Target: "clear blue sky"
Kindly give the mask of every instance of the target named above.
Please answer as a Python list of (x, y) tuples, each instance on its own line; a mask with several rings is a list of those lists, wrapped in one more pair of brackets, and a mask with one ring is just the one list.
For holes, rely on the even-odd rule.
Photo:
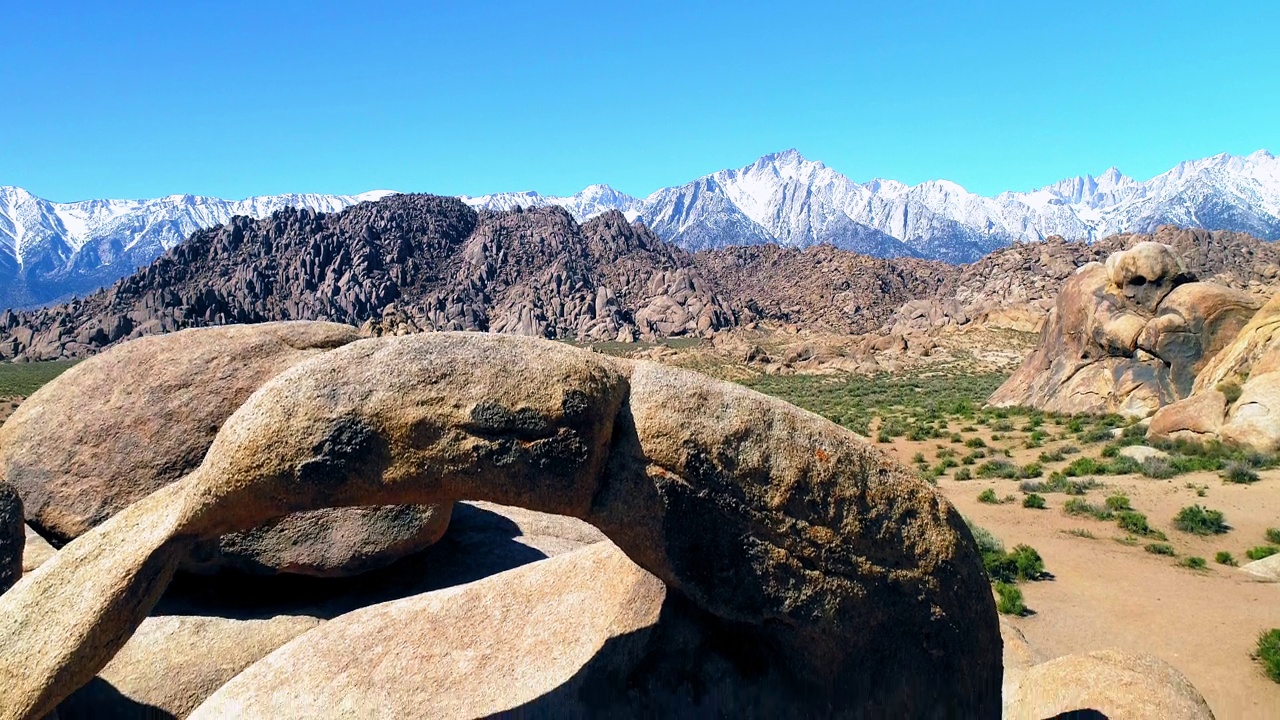
[(527, 189), (564, 195), (596, 181), (639, 195), (791, 146), (861, 181), (879, 176), (914, 182), (943, 176), (980, 193), (1029, 188), (1113, 165), (1144, 180), (1183, 159), (1280, 147), (1280, 2), (1065, 2), (952, 3), (872, 2), (587, 2), (270, 2), (4, 2), (0, 15), (0, 184), (16, 184), (54, 200), (192, 193), (234, 197), (291, 191), (352, 192), (375, 188), (455, 194)]

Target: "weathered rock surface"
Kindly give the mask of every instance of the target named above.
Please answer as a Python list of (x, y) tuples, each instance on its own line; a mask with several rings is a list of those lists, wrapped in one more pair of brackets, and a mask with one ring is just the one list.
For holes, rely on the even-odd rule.
[[(222, 423), (263, 383), (299, 362), (359, 338), (351, 326), (317, 322), (297, 322), (196, 329), (123, 344), (71, 368), (25, 400), (0, 429), (0, 475), (15, 486), (23, 497), (28, 521), (56, 541), (66, 543), (163, 485), (176, 481), (199, 465)], [(229, 567), (256, 572), (290, 572), (322, 575), (349, 574), (383, 564), (428, 545), (440, 536), (448, 521), (447, 507), (387, 507), (325, 510), (275, 519), (266, 526), (217, 540), (197, 548), (187, 566), (205, 569)]]
[(1133, 460), (1140, 463), (1150, 460), (1157, 459), (1167, 459), (1169, 454), (1159, 449), (1141, 445), (1132, 445), (1123, 447), (1119, 451), (1119, 455)]
[[(340, 617), (282, 647), (226, 684), (190, 717), (330, 718), (358, 716), (375, 708), (385, 718), (473, 718), (505, 713), (538, 717), (612, 717), (638, 706), (628, 692), (649, 695), (645, 708), (671, 710), (662, 716), (691, 716), (705, 703), (734, 716), (751, 715), (752, 683), (740, 680), (703, 687), (700, 698), (683, 686), (654, 685), (649, 673), (681, 670), (700, 680), (716, 676), (693, 662), (700, 659), (654, 641), (668, 590), (660, 580), (635, 565), (612, 544), (605, 542), (463, 586), (369, 607)], [(720, 673), (734, 669), (721, 658)]]
[(1260, 580), (1271, 582), (1280, 582), (1280, 554), (1276, 554), (1254, 561), (1248, 563), (1241, 567), (1242, 571)]
[(1017, 687), (1028, 670), (1043, 660), (1040, 654), (1031, 646), (1022, 632), (1005, 615), (998, 619), (1003, 646), (1003, 664), (1004, 670), (1002, 690), (1002, 696), (1007, 704), (1011, 700)]
[(23, 572), (25, 537), (25, 526), (23, 522), (23, 507), (19, 493), (10, 485), (0, 481), (0, 593), (5, 592), (22, 577)]
[(240, 672), (285, 643), (319, 625), (320, 619), (306, 616), (283, 615), (265, 619), (236, 619), (212, 616), (159, 616), (147, 618), (111, 661), (93, 680), (66, 699), (58, 708), (59, 720), (140, 720), (164, 715), (185, 718), (201, 703)]
[(1005, 719), (1010, 720), (1041, 720), (1066, 716), (1120, 718), (1135, 720), (1213, 720), (1213, 714), (1202, 696), (1181, 673), (1167, 663), (1150, 655), (1110, 650), (1065, 656), (1034, 666), (1027, 671), (1006, 707)]
[(25, 542), (22, 557), (22, 571), (24, 575), (34, 570), (54, 555), (56, 551), (52, 546), (29, 527), (24, 524)]
[(271, 517), (333, 505), (426, 503), (471, 498), (580, 517), (600, 529), (632, 559), (697, 609), (744, 637), (765, 671), (786, 679), (786, 699), (830, 714), (995, 717), (1000, 712), (1001, 654), (994, 602), (972, 540), (960, 516), (925, 483), (830, 422), (749, 390), (670, 367), (620, 361), (557, 344), (505, 336), (438, 333), (359, 341), (296, 365), (262, 387), (223, 426), (201, 466), (180, 482), (165, 486), (74, 541), (0, 599), (0, 685), (12, 689), (0, 703), (0, 717), (23, 717), (45, 713), (104, 666), (152, 606), (191, 543), (260, 524)]
[(1260, 306), (1257, 300), (1245, 293), (1215, 284), (1193, 282), (1171, 247), (1144, 241), (1109, 257), (1106, 265), (1095, 263), (1081, 267), (1063, 287), (1042, 331), (1038, 345), (1022, 366), (989, 399), (996, 406), (1028, 406), (1061, 413), (1116, 413), (1140, 418), (1191, 394), (1198, 372), (1239, 333)]
[(1149, 437), (1186, 437), (1204, 440), (1212, 438), (1269, 452), (1280, 447), (1280, 295), (1263, 306), (1223, 349), (1207, 362), (1197, 375), (1191, 395), (1162, 409), (1153, 420), (1148, 432)]

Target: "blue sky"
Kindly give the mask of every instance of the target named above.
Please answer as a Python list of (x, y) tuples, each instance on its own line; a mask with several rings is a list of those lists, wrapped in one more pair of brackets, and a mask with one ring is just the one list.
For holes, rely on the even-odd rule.
[(859, 181), (882, 176), (913, 183), (942, 176), (980, 193), (1027, 189), (1113, 165), (1143, 180), (1180, 161), (1222, 152), (1280, 151), (1280, 2), (947, 3), (879, 2), (657, 2), (628, 5), (604, 2), (273, 2), (165, 3), (7, 2), (0, 11), (0, 184), (16, 184), (54, 200), (192, 193), (232, 197), (293, 191), (352, 192), (375, 188), (455, 194), (530, 189), (564, 195), (596, 181), (639, 195), (792, 146)]

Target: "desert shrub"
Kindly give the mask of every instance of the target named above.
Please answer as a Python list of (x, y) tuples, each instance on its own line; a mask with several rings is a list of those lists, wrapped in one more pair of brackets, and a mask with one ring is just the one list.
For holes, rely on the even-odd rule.
[(939, 446), (935, 446), (936, 450), (935, 455), (937, 459), (942, 460), (942, 459), (955, 458), (956, 454), (955, 450), (938, 445)]
[(892, 442), (892, 438), (883, 431), (879, 431), (876, 436), (876, 443), (888, 443)]
[(1030, 463), (1018, 469), (1017, 476), (1024, 479), (1035, 478), (1041, 477), (1043, 473), (1042, 466), (1038, 463)]
[(1076, 435), (1081, 442), (1088, 443), (1094, 443), (1103, 442), (1112, 439), (1113, 435), (1112, 428), (1106, 427), (1096, 427)]
[(1219, 564), (1236, 567), (1238, 564), (1236, 560), (1229, 551), (1218, 551), (1215, 555), (1215, 562)]
[(1141, 464), (1140, 472), (1146, 477), (1156, 479), (1166, 479), (1174, 477), (1178, 472), (1174, 466), (1168, 459), (1160, 457), (1148, 457)]
[(1180, 560), (1178, 564), (1183, 567), (1194, 570), (1203, 570), (1207, 569), (1207, 562), (1203, 557), (1191, 556)]
[(1058, 462), (1063, 461), (1065, 457), (1061, 450), (1054, 450), (1052, 451), (1041, 452), (1038, 457), (1039, 462), (1044, 463)]
[(1085, 422), (1084, 417), (1073, 417), (1066, 423), (1066, 428), (1069, 432), (1078, 433), (1084, 430)]
[(965, 446), (972, 449), (985, 448), (987, 444), (979, 437), (972, 437), (964, 441)]
[(1248, 464), (1244, 462), (1232, 462), (1227, 464), (1222, 473), (1223, 480), (1227, 482), (1242, 484), (1249, 484), (1258, 481), (1259, 477), (1258, 473)]
[(1059, 449), (1063, 455), (1068, 455), (1077, 454), (1080, 452), (1079, 448), (1074, 445), (1066, 445)]
[(1119, 445), (1113, 444), (1109, 444), (1100, 451), (1100, 456), (1104, 458), (1112, 458), (1117, 457), (1121, 448)]
[(1232, 380), (1225, 380), (1216, 384), (1216, 389), (1226, 397), (1226, 401), (1228, 405), (1234, 404), (1242, 396), (1242, 388), (1239, 382)]
[(1081, 498), (1071, 498), (1064, 504), (1063, 509), (1065, 513), (1075, 516), (1087, 516), (1102, 520), (1108, 520), (1114, 517), (1114, 513), (1104, 507), (1095, 506)]
[(954, 479), (957, 481), (967, 481), (972, 479), (972, 473), (968, 467), (961, 467), (954, 473)]
[(1160, 555), (1174, 556), (1175, 552), (1172, 546), (1167, 543), (1158, 543), (1151, 543), (1144, 546), (1144, 550), (1149, 553)]
[(1034, 548), (1024, 544), (1019, 544), (1008, 554), (1014, 561), (1017, 571), (1017, 579), (1033, 581), (1040, 579), (1045, 573), (1045, 568), (1042, 558)]
[(995, 492), (992, 488), (987, 488), (980, 493), (977, 497), (978, 502), (989, 504), (1000, 504), (1000, 501)]
[(1270, 629), (1260, 635), (1254, 657), (1262, 666), (1265, 674), (1273, 681), (1280, 683), (1280, 629)]
[(977, 467), (976, 476), (983, 478), (995, 478), (1012, 479), (1017, 477), (1018, 471), (1016, 467), (1011, 463), (1003, 460), (993, 460), (981, 464)]
[(1141, 464), (1132, 458), (1124, 456), (1118, 456), (1111, 459), (1105, 466), (1104, 473), (1114, 475), (1121, 475), (1139, 473), (1142, 468)]
[(1280, 528), (1267, 528), (1265, 532), (1265, 536), (1268, 542), (1276, 545), (1280, 545)]
[(1182, 508), (1173, 520), (1174, 527), (1184, 532), (1200, 535), (1223, 534), (1229, 530), (1222, 512), (1204, 508), (1200, 504)]
[(1100, 474), (1104, 472), (1105, 466), (1093, 458), (1081, 457), (1073, 461), (1062, 470), (1063, 474), (1069, 477), (1077, 477)]
[(1035, 493), (1029, 493), (1023, 499), (1022, 505), (1024, 508), (1035, 509), (1046, 509), (1046, 501), (1043, 496)]
[(1066, 534), (1077, 537), (1088, 539), (1096, 539), (1096, 537), (1090, 530), (1083, 528), (1074, 528), (1068, 530), (1062, 531)]
[(1252, 561), (1260, 560), (1273, 555), (1280, 553), (1280, 547), (1269, 545), (1257, 546), (1246, 551), (1246, 557)]
[(1121, 494), (1115, 494), (1106, 498), (1105, 503), (1107, 508), (1113, 511), (1123, 511), (1132, 510), (1129, 498)]
[(997, 609), (999, 613), (1009, 615), (1022, 615), (1026, 613), (1022, 591), (1015, 585), (1003, 582), (998, 582), (995, 587), (998, 596)]
[(1166, 539), (1163, 533), (1151, 527), (1146, 516), (1142, 513), (1130, 510), (1116, 513), (1117, 524), (1122, 529), (1135, 535), (1162, 540)]
[(912, 462), (918, 464), (926, 464), (927, 460), (922, 452), (918, 452), (913, 455)]

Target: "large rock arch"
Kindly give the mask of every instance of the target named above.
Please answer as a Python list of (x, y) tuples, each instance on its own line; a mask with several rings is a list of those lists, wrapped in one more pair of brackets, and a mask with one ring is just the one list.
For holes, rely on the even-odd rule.
[(763, 395), (689, 372), (650, 363), (619, 361), (546, 341), (460, 332), (360, 340), (300, 363), (269, 381), (226, 421), (201, 465), (183, 480), (162, 488), (76, 540), (0, 599), (0, 718), (38, 718), (102, 667), (147, 614), (189, 548), (199, 541), (250, 528), (282, 515), (325, 507), (485, 500), (578, 517), (598, 527), (632, 560), (710, 614), (750, 627), (771, 663), (786, 670), (798, 689), (796, 701), (828, 715), (996, 718), (1000, 712), (1001, 650), (993, 600), (970, 536), (957, 511), (882, 453), (830, 422)]

